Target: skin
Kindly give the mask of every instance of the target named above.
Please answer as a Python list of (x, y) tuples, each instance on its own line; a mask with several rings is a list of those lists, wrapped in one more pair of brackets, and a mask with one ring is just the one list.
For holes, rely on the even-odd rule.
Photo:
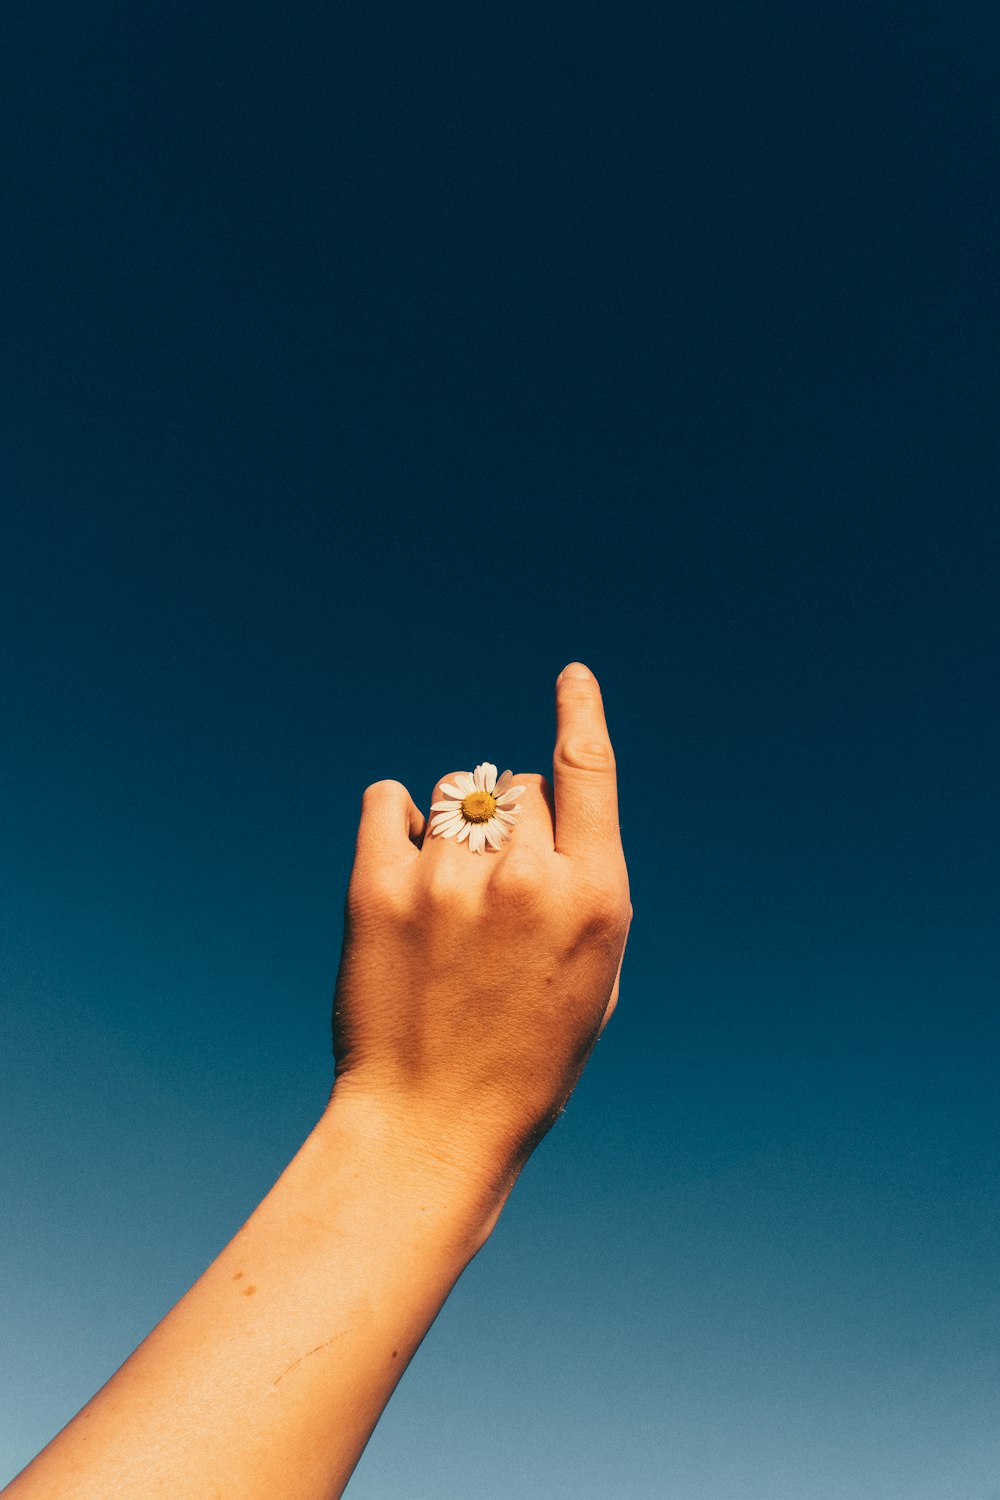
[(598, 684), (588, 669), (574, 662), (558, 677), (552, 786), (538, 774), (518, 774), (523, 812), (503, 849), (478, 856), (453, 839), (425, 836), (425, 819), (401, 783), (381, 781), (364, 792), (334, 1006), (335, 1083), (322, 1117), (268, 1195), (222, 1253), (103, 1388), (3, 1493), (7, 1500), (104, 1500), (113, 1494), (144, 1500), (325, 1500), (340, 1496), (406, 1365), (463, 1270), (488, 1238), (525, 1161), (563, 1108), (615, 1006), (632, 909), (619, 830), (615, 765)]

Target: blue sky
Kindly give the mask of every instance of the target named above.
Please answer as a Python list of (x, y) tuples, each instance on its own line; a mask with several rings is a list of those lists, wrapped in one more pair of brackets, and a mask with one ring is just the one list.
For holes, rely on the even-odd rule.
[(118, 1366), (243, 1222), (316, 1120), (330, 1087), (329, 1012), (360, 792), (373, 779), (398, 777), (426, 809), (437, 776), (478, 760), (549, 770), (554, 676), (577, 657), (600, 677), (620, 766), (622, 827), (635, 908), (619, 1006), (565, 1115), (531, 1160), (492, 1240), (469, 1269), (407, 1372), (352, 1481), (352, 1497), (778, 1500), (996, 1500), (1000, 1493), (997, 1095), (997, 301), (993, 12), (986, 7), (877, 4), (856, 15), (808, 6), (350, 10), (173, 6), (156, 15), (116, 3), (9, 8), (0, 74), (7, 200), (0, 337), (3, 683), (3, 1204), (4, 1344), (0, 1480), (19, 1469)]

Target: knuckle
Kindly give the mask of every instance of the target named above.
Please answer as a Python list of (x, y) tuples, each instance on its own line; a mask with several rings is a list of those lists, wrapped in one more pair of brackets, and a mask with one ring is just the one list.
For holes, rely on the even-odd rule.
[(615, 769), (615, 757), (609, 741), (579, 737), (568, 737), (561, 740), (556, 747), (556, 759), (561, 766), (584, 771), (608, 772)]
[(472, 904), (472, 897), (469, 885), (459, 870), (455, 868), (451, 860), (446, 858), (439, 861), (429, 875), (425, 887), (425, 897), (428, 906), (435, 912), (464, 911)]
[(544, 876), (540, 860), (533, 854), (523, 849), (506, 855), (499, 863), (492, 882), (492, 895), (506, 904), (518, 907), (532, 907), (540, 901), (544, 888)]
[(355, 916), (398, 917), (408, 912), (410, 901), (408, 889), (398, 871), (387, 867), (373, 866), (362, 870), (355, 870), (348, 887), (347, 902), (348, 911)]
[(603, 902), (594, 900), (584, 915), (584, 928), (590, 934), (601, 937), (610, 937), (614, 935), (620, 926), (618, 915), (612, 902), (608, 900)]
[(623, 889), (617, 878), (593, 876), (579, 888), (579, 915), (585, 931), (611, 936), (624, 935), (629, 927), (631, 910), (627, 887)]

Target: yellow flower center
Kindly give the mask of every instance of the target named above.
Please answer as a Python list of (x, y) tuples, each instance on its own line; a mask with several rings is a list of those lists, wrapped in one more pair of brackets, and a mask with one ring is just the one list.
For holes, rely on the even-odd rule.
[(462, 815), (467, 822), (479, 824), (488, 822), (495, 812), (497, 805), (496, 800), (489, 792), (477, 790), (464, 797), (461, 806)]

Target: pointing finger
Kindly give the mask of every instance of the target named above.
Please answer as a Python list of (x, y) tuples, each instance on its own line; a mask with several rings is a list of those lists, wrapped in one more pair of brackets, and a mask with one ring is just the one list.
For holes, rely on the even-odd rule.
[(558, 677), (556, 687), (557, 736), (553, 764), (553, 779), (556, 814), (556, 850), (561, 853), (580, 858), (598, 858), (621, 853), (615, 758), (608, 733), (600, 687), (592, 673), (580, 663), (570, 663)]

